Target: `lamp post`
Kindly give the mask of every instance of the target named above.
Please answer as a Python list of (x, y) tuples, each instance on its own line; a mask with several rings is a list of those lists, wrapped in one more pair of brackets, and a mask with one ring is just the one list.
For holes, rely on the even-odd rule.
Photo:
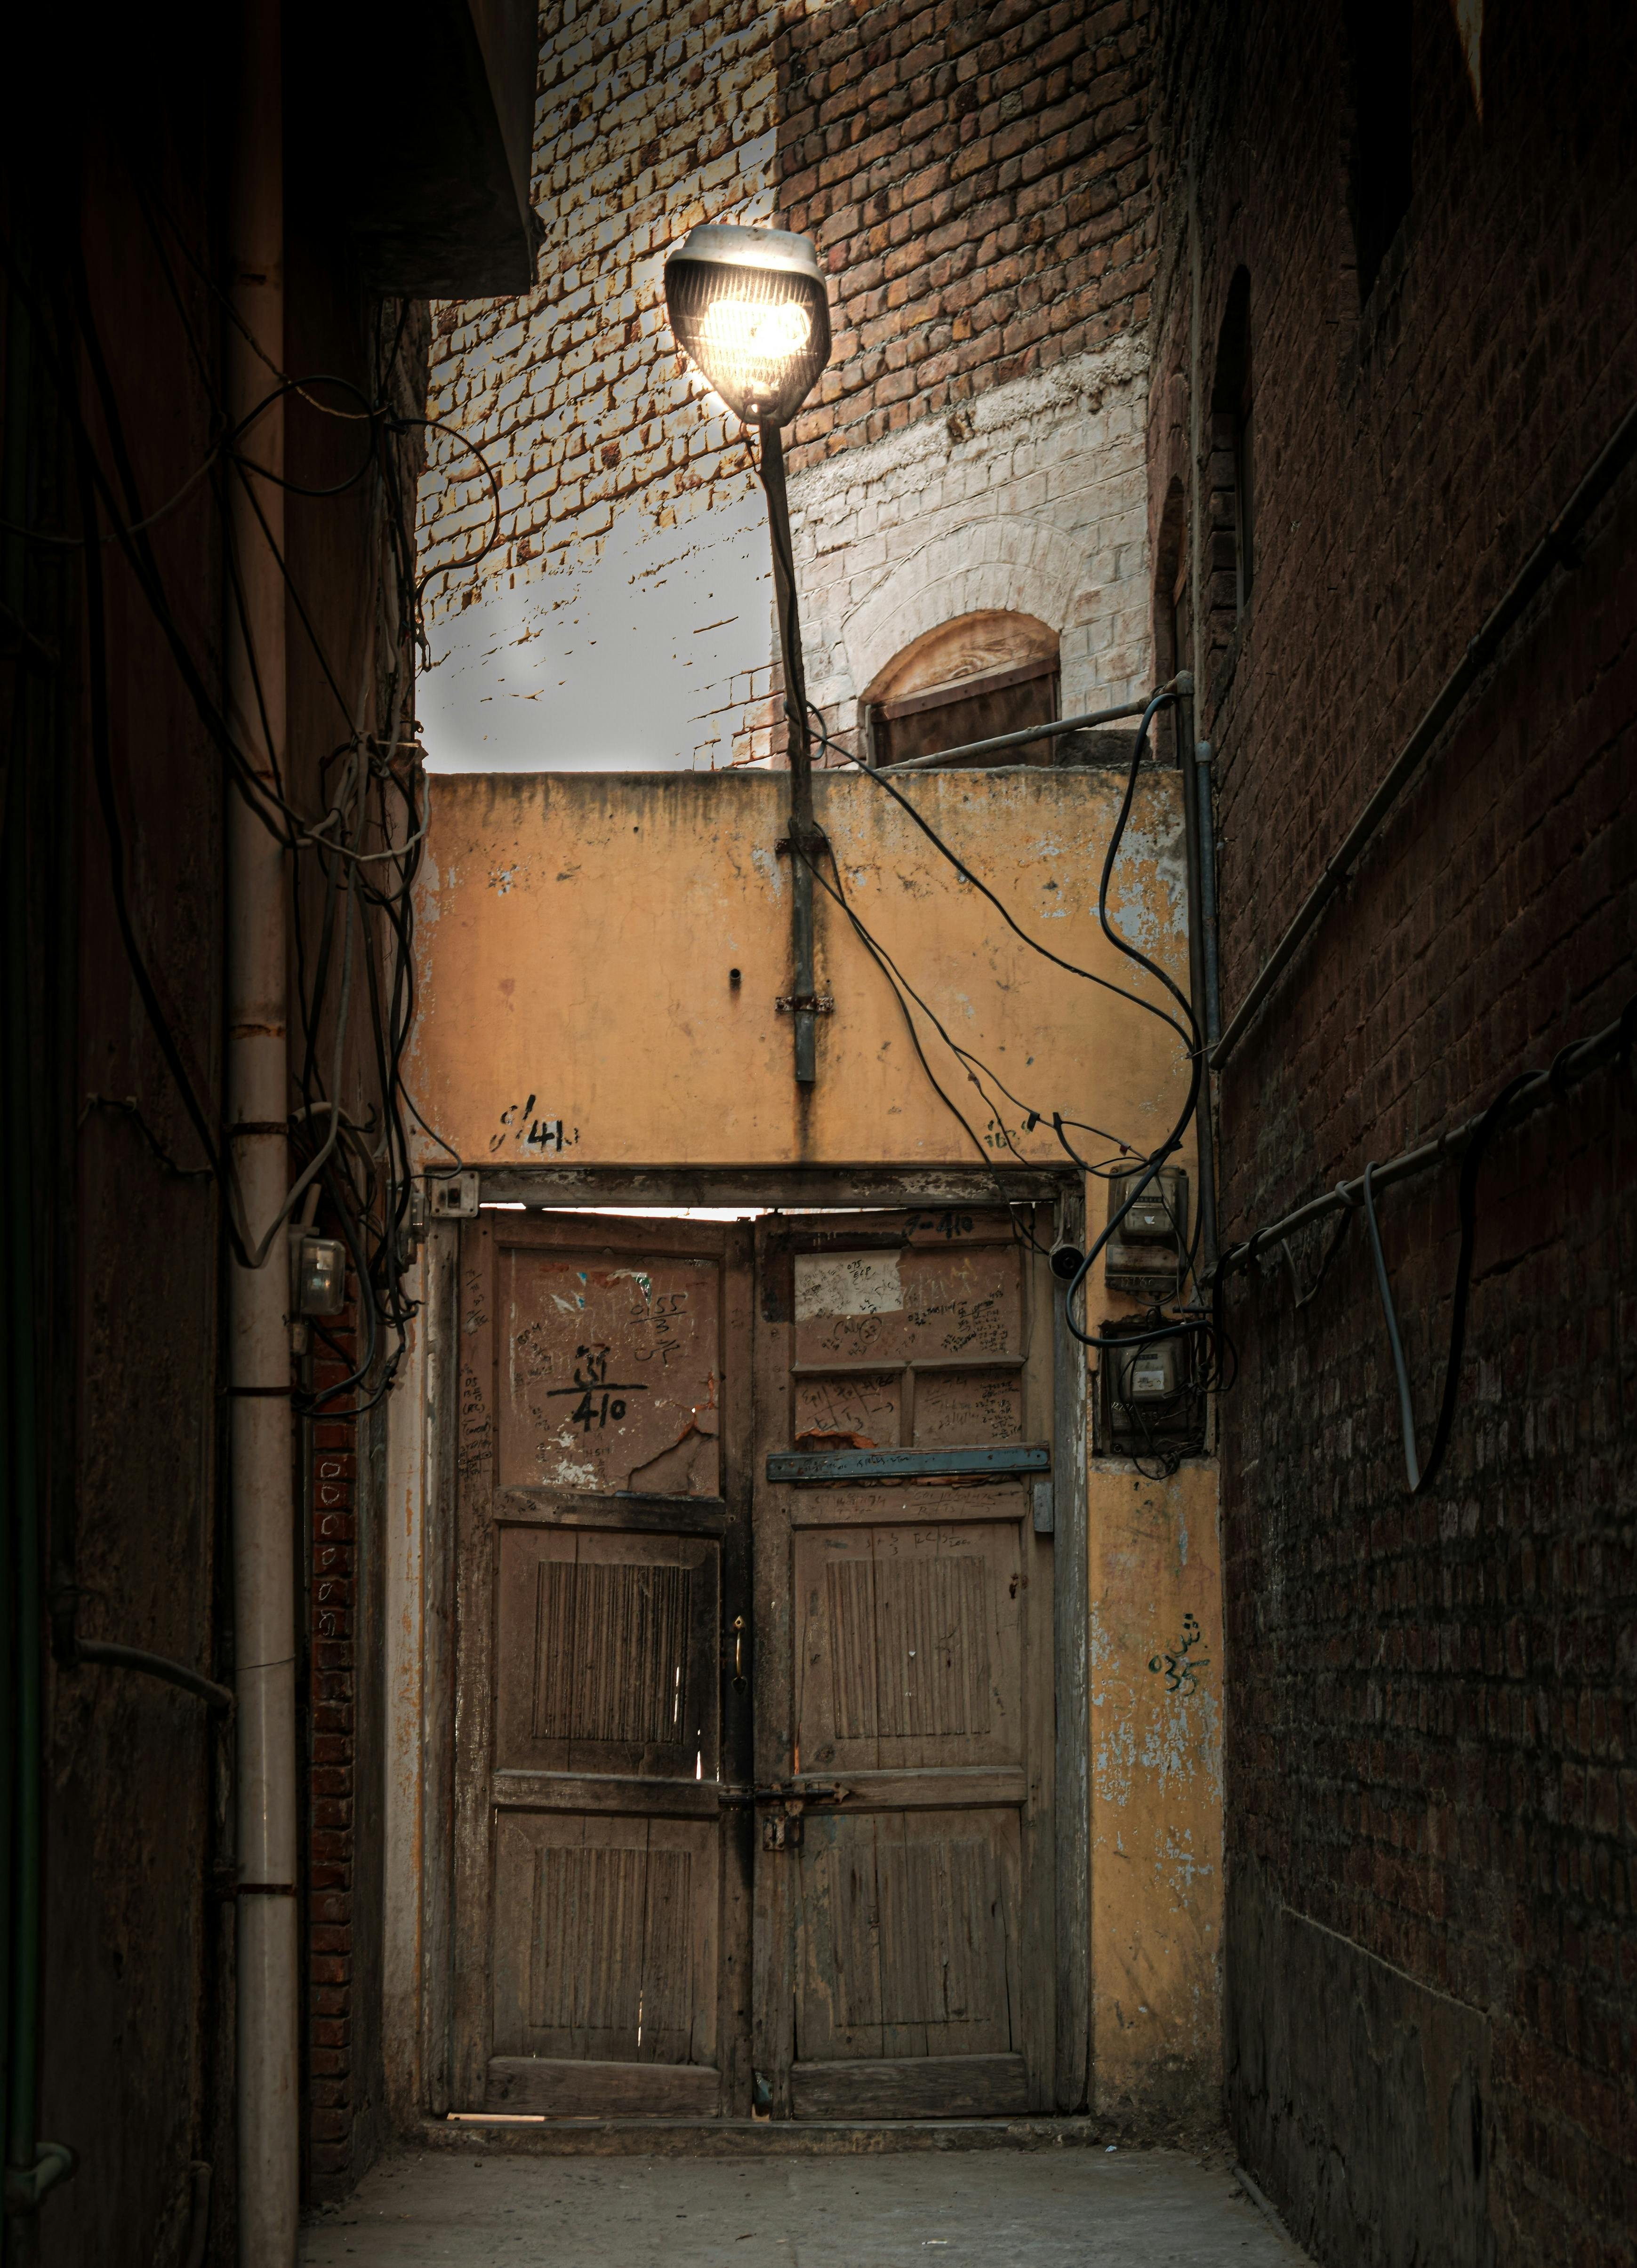
[(664, 276), (667, 313), (676, 342), (732, 411), (760, 435), (759, 471), (769, 505), (775, 592), (789, 732), (796, 1080), (811, 1086), (816, 1073), (813, 865), (825, 842), (813, 818), (809, 733), (781, 436), (829, 361), (830, 337), (827, 295), (815, 247), (806, 237), (760, 227), (709, 225), (695, 227), (667, 261)]

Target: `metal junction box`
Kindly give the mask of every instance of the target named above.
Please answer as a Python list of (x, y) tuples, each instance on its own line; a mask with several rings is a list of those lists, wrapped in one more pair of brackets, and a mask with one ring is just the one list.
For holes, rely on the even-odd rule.
[[(1188, 1176), (1182, 1169), (1164, 1167), (1154, 1175), (1105, 1247), (1105, 1279), (1109, 1287), (1157, 1298), (1180, 1290), (1188, 1242)], [(1141, 1167), (1109, 1178), (1109, 1219), (1112, 1221), (1143, 1174)]]
[(1130, 1338), (1130, 1346), (1105, 1346), (1101, 1352), (1095, 1411), (1095, 1448), (1100, 1454), (1169, 1461), (1202, 1452), (1205, 1440), (1205, 1398), (1195, 1351), (1199, 1342), (1194, 1334), (1176, 1332), (1156, 1337), (1154, 1322), (1123, 1318), (1103, 1322), (1101, 1336)]

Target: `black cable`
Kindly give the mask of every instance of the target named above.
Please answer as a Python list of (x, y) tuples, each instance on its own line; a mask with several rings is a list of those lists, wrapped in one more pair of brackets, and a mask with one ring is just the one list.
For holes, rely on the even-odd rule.
[(164, 1010), (136, 932), (127, 894), (125, 847), (112, 770), (108, 693), (106, 600), (88, 436), (81, 424), (72, 432), (78, 491), (85, 531), (85, 577), (92, 769), (108, 848), (110, 889), (117, 924), (136, 988), (163, 1057), (223, 1197), (226, 1228), (237, 1258), (247, 1266), (248, 1257), (236, 1214), (238, 1192), (231, 1160), (218, 1145), (211, 1121), (199, 1098)]
[(1363, 1174), (1363, 1208), (1394, 1371), (1408, 1490), (1414, 1495), (1421, 1484), (1417, 1449), (1415, 1421), (1405, 1359), (1397, 1321), (1390, 1285), (1386, 1268), (1373, 1195), (1374, 1161), (1367, 1161)]
[(1516, 1094), (1532, 1082), (1534, 1074), (1522, 1073), (1508, 1082), (1486, 1109), (1465, 1147), (1456, 1195), (1461, 1240), (1452, 1296), (1450, 1329), (1438, 1418), (1425, 1467), (1419, 1464), (1414, 1414), (1407, 1369), (1377, 1223), (1372, 1185), (1375, 1164), (1366, 1163), (1363, 1175), (1363, 1206), (1395, 1373), (1406, 1474), (1406, 1493), (1419, 1496), (1429, 1488), (1445, 1458), (1458, 1401), (1461, 1365), (1464, 1353), (1476, 1228), (1476, 1182), (1483, 1155)]
[[(374, 1404), (389, 1387), (404, 1351), (407, 1323), (415, 1308), (402, 1295), (401, 1231), (409, 1211), (411, 1176), (401, 1104), (426, 1124), (402, 1083), (402, 1065), (414, 1011), (411, 889), (422, 853), (414, 794), (386, 765), (374, 770), (374, 806), (387, 847), (380, 852), (366, 851), (359, 843), (372, 780), (359, 770), (354, 792), (343, 799), (358, 814), (350, 844), (332, 840), (325, 831), (342, 818), (338, 805), (315, 829), (284, 797), (281, 782), (271, 791), (248, 765), (226, 720), (210, 699), (167, 601), (153, 555), (142, 538), (143, 519), (135, 478), (120, 427), (119, 406), (84, 291), (76, 327), (84, 339), (128, 501), (124, 512), (116, 509), (60, 362), (52, 370), (82, 448), (79, 467), (102, 496), (114, 540), (119, 541), (210, 733), (225, 756), (233, 784), (287, 849), (311, 843), (321, 860), (332, 906), (343, 865), (362, 902), (382, 910), (391, 932), (393, 964), (383, 1002), (372, 943), (366, 947), (372, 988), (372, 1037), (384, 1102), (381, 1140), (387, 1178), (379, 1193), (372, 1164), (351, 1137), (347, 1150), (334, 1152), (331, 1196), (361, 1276), (367, 1328), (365, 1375), (377, 1359), (379, 1297), (385, 1301), (385, 1318), (396, 1330), (400, 1344), (382, 1379), (380, 1391), (356, 1409), (333, 1413), (351, 1418)], [(412, 545), (392, 440), (413, 424), (433, 422), (388, 416), (385, 395), (391, 367), (382, 373), (379, 399), (357, 415), (373, 423), (372, 461), (380, 464), (387, 545), (395, 573), (398, 620), (411, 637), (418, 633)], [(292, 927), (306, 1039), (315, 1035), (322, 1018), (328, 963), (308, 988), (299, 887), (296, 887)], [(274, 543), (253, 488), (250, 499), (276, 557), (291, 602), (344, 713), (346, 703), (280, 547)], [(208, 365), (195, 337), (167, 260), (163, 262), (188, 342), (221, 425), (226, 425)], [(393, 777), (409, 815), (409, 840), (401, 845), (392, 842), (383, 780)], [(396, 748), (402, 679), (395, 663), (385, 700), (390, 723), (384, 747)], [(347, 481), (324, 489), (288, 480), (283, 485), (301, 494), (334, 494), (356, 484), (370, 468), (366, 464)], [(325, 414), (352, 416), (331, 409), (270, 364), (281, 394), (295, 390)], [(208, 1144), (214, 1170), (230, 1177), (230, 1226), (236, 1182), (230, 1156)], [(367, 879), (371, 859), (380, 860), (394, 875), (388, 887), (378, 890)], [(124, 937), (142, 991), (147, 973), (129, 924)], [(160, 1018), (161, 1046), (174, 1077), (181, 1069), (180, 1056)], [(355, 1146), (363, 1159), (367, 1186), (360, 1192), (347, 1158)], [(313, 1113), (312, 1050), (309, 1046), (305, 1068), (306, 1117)], [(407, 303), (401, 307), (391, 357), (395, 361), (409, 317)], [(258, 700), (262, 703), (261, 673), (247, 624), (247, 642)], [(242, 613), (242, 594), (229, 541), (229, 571)], [(264, 397), (234, 432), (262, 415), (276, 394)], [(229, 519), (218, 477), (211, 482), (219, 513)], [(150, 980), (144, 997), (151, 1014), (159, 1009)], [(479, 452), (484, 465), (498, 511), (498, 483)], [(182, 1084), (183, 1097), (195, 1108), (198, 1099)], [(374, 1212), (379, 1194), (383, 1209), (378, 1227)], [(362, 402), (362, 390), (341, 380)], [(340, 1122), (334, 1121), (329, 1140), (336, 1140)], [(240, 478), (247, 477), (243, 464), (234, 464)], [(426, 1131), (448, 1152), (433, 1128)], [(359, 749), (356, 728), (349, 746)]]
[(90, 1092), (80, 1115), (79, 1124), (82, 1129), (93, 1108), (120, 1113), (131, 1118), (149, 1151), (163, 1171), (177, 1179), (213, 1179), (213, 1168), (210, 1165), (192, 1168), (181, 1167), (170, 1154), (150, 1125), (136, 1097), (121, 1098)]
[[(1192, 1035), (1152, 1002), (1051, 952), (1022, 928), (1004, 902), (943, 839), (891, 779), (832, 740), (815, 706), (809, 702), (808, 709), (819, 721), (821, 740), (827, 754), (833, 745), (844, 757), (896, 800), (955, 872), (992, 903), (1013, 932), (1029, 949), (1065, 971), (1111, 992), (1165, 1021), (1191, 1048), (1198, 1045), (1197, 1027)], [(1138, 744), (1139, 761), (1148, 718), (1154, 704), (1150, 705)], [(793, 566), (785, 552), (786, 570), (793, 585)], [(1162, 979), (1169, 990), (1181, 998), (1169, 979)], [(1153, 968), (1140, 954), (1132, 954), (1147, 968)], [(1124, 815), (1114, 839), (1117, 843), (1124, 827)], [(1124, 952), (1127, 949), (1110, 934), (1111, 940)], [(1155, 701), (1174, 696), (1160, 694)]]
[[(1088, 1248), (1065, 1292), (1066, 1322), (1073, 1336), (1083, 1344), (1103, 1348), (1117, 1342), (1082, 1329), (1073, 1318), (1073, 1295), (1084, 1286), (1095, 1262), (1169, 1157), (1176, 1152), (1197, 1108), (1204, 1067), (1197, 1024), (1189, 1003), (1168, 976), (1122, 936), (1108, 919), (1107, 890), (1131, 809), (1154, 716), (1175, 695), (1163, 688), (1149, 703), (1143, 714), (1130, 764), (1125, 792), (1106, 855), (1099, 890), (1099, 920), (1106, 936), (1117, 949), (1161, 980), (1183, 1007), (1190, 1029), (1182, 1035), (1189, 1043), (1190, 1084), (1182, 1112), (1164, 1142), (1134, 1171), (1127, 1197)], [(1203, 1320), (1178, 1322), (1178, 1331), (1209, 1330), (1210, 1325)], [(1177, 1030), (1175, 1020), (1145, 1001), (1139, 1004)]]
[[(1188, 1043), (1191, 1074), (1189, 1096), (1183, 1115), (1165, 1145), (1149, 1157), (1139, 1159), (1139, 1175), (1126, 1199), (1092, 1246), (1066, 1292), (1066, 1313), (1071, 1332), (1085, 1344), (1100, 1346), (1110, 1343), (1082, 1331), (1074, 1322), (1070, 1303), (1074, 1291), (1082, 1284), (1092, 1263), (1158, 1171), (1165, 1158), (1173, 1153), (1194, 1113), (1202, 1074), (1198, 1029), (1190, 1004), (1166, 974), (1130, 945), (1111, 927), (1107, 916), (1107, 887), (1128, 819), (1153, 716), (1165, 701), (1176, 696), (1164, 688), (1154, 697), (1145, 712), (1134, 747), (1125, 797), (1106, 857), (1099, 894), (1099, 918), (1105, 934), (1115, 946), (1160, 979), (1179, 1004), (1189, 1020), (1186, 1031), (1162, 1010), (1102, 978), (1091, 979), (1141, 1006), (1176, 1032)], [(970, 880), (1001, 912), (1015, 932), (1045, 958), (1074, 975), (1090, 975), (1039, 946), (1022, 932), (1004, 905), (965, 865), (889, 782), (873, 771), (868, 773), (903, 804), (934, 843), (965, 878)], [(829, 893), (838, 899), (856, 931), (892, 981), (895, 975), (902, 981), (956, 1057), (969, 1064), (968, 1074), (983, 1095), (984, 1090), (970, 1067), (980, 1061), (957, 1044), (917, 993), (907, 983), (889, 957), (868, 933), (845, 898), (832, 889)], [(1052, 1132), (1071, 1160), (1081, 1171), (1094, 1171), (1088, 1161), (1080, 1157), (1064, 1132), (1065, 1123), (1079, 1126), (1082, 1122), (1065, 1121), (1059, 1113), (1051, 1114)], [(1023, 1104), (987, 1066), (981, 1066), (1003, 1094), (1017, 1108), (1027, 1111), (1029, 1127), (1043, 1121), (1043, 1116)], [(1169, 1336), (1211, 1332), (1213, 1325), (1202, 1319), (1185, 1319), (1172, 1326)], [(821, 712), (809, 702), (808, 708), (816, 724), (822, 745), (827, 755), (832, 744)], [(991, 1106), (992, 1121), (999, 1126), (1007, 1148), (1024, 1164), (1005, 1128), (999, 1111)], [(827, 845), (838, 883), (842, 873), (832, 846)], [(963, 1117), (955, 1111), (969, 1136), (981, 1150), (982, 1145)], [(1197, 1250), (1197, 1228), (1195, 1245), (1187, 1256), (1189, 1274), (1192, 1273)], [(813, 861), (808, 860), (809, 866), (823, 887), (830, 888)], [(955, 1108), (935, 1080), (931, 1081), (948, 1108)], [(1102, 1129), (1088, 1128), (1108, 1140), (1119, 1140)], [(917, 1050), (930, 1080), (932, 1076), (917, 1038)], [(900, 1002), (913, 1036), (915, 1028), (901, 998)], [(788, 570), (787, 578), (793, 590), (793, 568)]]
[[(1012, 1092), (1000, 1079), (998, 1073), (994, 1072), (992, 1067), (983, 1064), (981, 1060), (955, 1043), (942, 1025), (918, 995), (913, 995), (940, 1034), (958, 1058), (969, 1064), (977, 1065), (992, 1081), (999, 1090), (1016, 1108), (1023, 1113), (1027, 1121), (1024, 1131), (1032, 1131), (1036, 1125), (1047, 1123), (1047, 1114), (1034, 1108)], [(1129, 1154), (1134, 1157), (1140, 1154), (1122, 1141), (1121, 1138), (1107, 1130), (1085, 1122), (1062, 1118), (1059, 1113), (1051, 1113), (1050, 1121), (1058, 1133), (1059, 1140), (1063, 1139), (1060, 1130), (1065, 1125), (1095, 1135), (1103, 1140), (1116, 1143), (1119, 1147), (1123, 1154)], [(827, 754), (833, 743), (822, 715), (816, 706), (809, 702), (807, 705), (810, 713), (818, 729), (818, 733), (822, 746)], [(832, 866), (837, 874), (837, 883), (841, 879), (841, 873), (839, 864), (835, 856), (833, 846), (829, 846)], [(858, 917), (852, 912), (850, 902), (845, 909), (849, 913), (849, 918), (854, 922), (855, 927), (859, 927), (863, 934), (868, 935), (862, 931), (862, 925)], [(1075, 1156), (1074, 1161), (1085, 1170), (1088, 1172), (1095, 1172), (1098, 1169)], [(1026, 1164), (1031, 1162), (1022, 1158), (1007, 1138), (1007, 1147), (1012, 1149), (1013, 1154), (1020, 1157), (1020, 1162)], [(933, 836), (933, 840), (939, 843), (939, 847), (944, 850), (945, 855), (954, 859), (955, 854), (950, 853), (937, 837)], [(1071, 969), (1071, 973), (1081, 973), (1072, 969), (1072, 965), (1063, 961), (1059, 965)], [(983, 885), (978, 884), (985, 895), (992, 896)], [(995, 1114), (997, 1124), (1000, 1123), (998, 1114)], [(1045, 957), (1055, 959), (1055, 956), (1049, 955)], [(1070, 1155), (1075, 1155), (1071, 1150)], [(1044, 948), (1037, 948), (1043, 952)], [(810, 866), (812, 862), (808, 861)]]
[(1324, 1249), (1312, 1282), (1305, 1292), (1301, 1291), (1295, 1260), (1287, 1238), (1281, 1240), (1280, 1248), (1292, 1283), (1294, 1310), (1301, 1311), (1316, 1297), (1331, 1265), (1346, 1237), (1352, 1222), (1353, 1214), (1350, 1209), (1339, 1216)]

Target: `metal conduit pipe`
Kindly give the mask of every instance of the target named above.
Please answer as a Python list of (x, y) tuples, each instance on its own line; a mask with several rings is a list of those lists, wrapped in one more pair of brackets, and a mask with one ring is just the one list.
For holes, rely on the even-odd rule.
[(928, 769), (982, 755), (1007, 751), (1040, 740), (1060, 737), (1113, 722), (1142, 715), (1149, 696), (1145, 696), (1135, 700), (1070, 718), (1058, 720), (899, 761), (879, 768), (884, 773), (896, 773)]
[[(230, 1263), (229, 1307), (232, 1495), (236, 1697), (236, 1841), (243, 1888), (236, 1902), (238, 2253), (240, 2268), (294, 2268), (299, 2215), (293, 1460), (286, 1247), (278, 1237), (261, 1268)], [(259, 1241), (286, 1200), (288, 1090), (284, 852), (241, 795), (227, 796), (226, 1118), (250, 1238)], [(240, 13), (238, 111), (230, 211), (231, 320), (225, 328), (227, 411), (237, 424), (268, 392), (269, 365), (284, 366), (283, 111), (279, 0), (251, 0)], [(244, 430), (239, 453), (272, 478), (237, 471), (230, 477), (230, 533), (241, 597), (228, 593), (227, 703), (241, 747), (270, 790), (284, 767), (286, 702), (285, 604), (277, 547), (284, 550), (284, 416), (282, 396)]]
[[(1589, 1038), (1561, 1049), (1551, 1065), (1532, 1074), (1507, 1103), (1499, 1123), (1511, 1124), (1549, 1101), (1560, 1099), (1569, 1086), (1637, 1046), (1637, 998), (1635, 995), (1619, 1019)], [(1220, 1282), (1249, 1267), (1264, 1252), (1277, 1248), (1287, 1238), (1334, 1213), (1360, 1208), (1365, 1200), (1365, 1176), (1361, 1174), (1305, 1202), (1287, 1214), (1226, 1248), (1213, 1270), (1206, 1271), (1206, 1283)], [(1434, 1139), (1368, 1169), (1373, 1188), (1378, 1189), (1418, 1174), (1461, 1152), (1478, 1133), (1487, 1113), (1479, 1111)]]

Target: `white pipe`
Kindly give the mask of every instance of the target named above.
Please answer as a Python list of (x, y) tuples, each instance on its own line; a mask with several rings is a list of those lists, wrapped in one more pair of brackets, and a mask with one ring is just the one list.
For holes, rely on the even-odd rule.
[[(286, 1248), (280, 1235), (260, 1269), (232, 1263), (230, 1273), (232, 1518), (237, 1697), (237, 1850), (244, 1889), (237, 1900), (237, 2073), (238, 2257), (241, 2268), (294, 2268), (299, 2226), (298, 1933), (294, 1680), (294, 1477)], [(284, 852), (237, 792), (227, 792), (226, 1109), (249, 1238), (259, 1241), (286, 1200), (288, 1090)], [(237, 13), (241, 42), (230, 219), (231, 296), (236, 320), (225, 324), (225, 372), (229, 416), (237, 423), (273, 390), (284, 352), (283, 111), (279, 0), (249, 0)], [(228, 708), (241, 746), (269, 786), (284, 768), (285, 733), (285, 609), (281, 571), (243, 481), (229, 471), (231, 526), (246, 621), (228, 588), (226, 654)], [(273, 475), (284, 472), (284, 408), (282, 399), (264, 410), (239, 443), (240, 453)], [(284, 550), (284, 490), (262, 479), (254, 494), (273, 542)]]

